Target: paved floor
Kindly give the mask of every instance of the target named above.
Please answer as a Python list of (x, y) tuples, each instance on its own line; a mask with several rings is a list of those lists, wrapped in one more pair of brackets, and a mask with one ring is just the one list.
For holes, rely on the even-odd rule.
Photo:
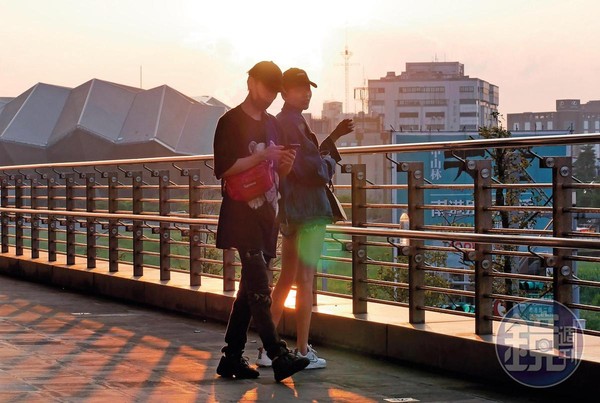
[[(550, 396), (542, 391), (515, 386), (493, 385), (398, 363), (391, 363), (340, 350), (316, 346), (320, 355), (328, 359), (328, 369), (304, 371), (281, 383), (274, 382), (271, 369), (261, 369), (261, 377), (256, 380), (233, 381), (219, 378), (215, 373), (225, 328), (222, 324), (80, 294), (1, 276), (0, 281), (0, 402), (226, 402), (249, 401), (364, 402), (405, 401), (438, 402), (479, 402), (484, 401), (507, 402), (566, 401), (566, 397)], [(255, 356), (256, 334), (251, 334), (247, 354), (253, 360)]]

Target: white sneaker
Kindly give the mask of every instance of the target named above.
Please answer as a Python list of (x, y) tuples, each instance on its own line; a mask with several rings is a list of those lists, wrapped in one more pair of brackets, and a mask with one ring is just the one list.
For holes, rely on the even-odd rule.
[(267, 356), (266, 352), (263, 347), (259, 347), (258, 350), (258, 355), (257, 359), (255, 363), (258, 367), (271, 367), (272, 363), (271, 359)]
[(326, 368), (326, 360), (317, 356), (317, 352), (313, 349), (311, 345), (308, 345), (308, 350), (306, 355), (301, 354), (297, 348), (296, 353), (299, 357), (308, 358), (310, 361), (309, 365), (304, 369), (317, 369)]

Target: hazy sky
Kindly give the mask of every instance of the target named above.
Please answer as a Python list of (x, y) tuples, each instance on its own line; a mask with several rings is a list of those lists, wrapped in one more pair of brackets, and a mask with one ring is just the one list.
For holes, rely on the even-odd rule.
[[(39, 82), (74, 87), (94, 78), (140, 87), (140, 65), (142, 86), (147, 89), (166, 84), (189, 96), (211, 95), (232, 106), (242, 101), (246, 94), (246, 72), (258, 60), (273, 60), (284, 70), (290, 67), (303, 67), (318, 85), (309, 111), (319, 115), (324, 100), (345, 101), (344, 51), (346, 44), (351, 52), (349, 82), (351, 88), (365, 85), (367, 79), (380, 78), (390, 71), (403, 72), (406, 62), (437, 61), (457, 61), (465, 64), (465, 74), (483, 79), (500, 87), (500, 113), (555, 110), (555, 99), (576, 98), (584, 102), (600, 98), (600, 53), (598, 49), (600, 5), (599, 0), (364, 0), (244, 1), (208, 0), (0, 0), (0, 96), (16, 96)], [(360, 102), (351, 102), (349, 112), (361, 110)], [(282, 104), (278, 99), (268, 111), (276, 113)]]

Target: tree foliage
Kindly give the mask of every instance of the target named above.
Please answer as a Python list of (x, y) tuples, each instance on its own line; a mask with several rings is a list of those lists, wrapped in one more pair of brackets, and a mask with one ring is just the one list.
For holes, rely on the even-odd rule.
[[(598, 182), (600, 178), (599, 178), (597, 165), (598, 161), (593, 145), (587, 144), (589, 145), (583, 145), (577, 158), (573, 164), (573, 169), (575, 178), (580, 181), (586, 183)], [(600, 190), (594, 189), (579, 189), (576, 191), (577, 203), (578, 207), (594, 207), (600, 205)]]
[[(397, 287), (392, 288), (376, 285), (369, 287), (369, 296), (375, 298), (399, 302), (408, 303), (408, 289)], [(398, 283), (408, 283), (408, 269), (383, 266), (377, 267), (377, 278), (386, 281), (390, 281)], [(450, 282), (438, 274), (428, 272), (425, 275), (425, 285), (440, 287), (445, 288), (450, 288)], [(447, 296), (442, 294), (429, 291), (425, 291), (425, 304), (428, 306), (438, 306), (447, 302)], [(444, 266), (446, 262), (445, 254), (441, 252), (428, 252), (424, 255), (427, 263), (433, 266)], [(398, 263), (408, 263), (408, 257), (399, 255), (395, 258)]]
[[(527, 170), (531, 164), (531, 154), (528, 148), (495, 148), (486, 151), (492, 160), (494, 179), (499, 183), (508, 185), (523, 182), (534, 182), (533, 178), (528, 174)], [(503, 188), (496, 188), (494, 196), (496, 206), (538, 205), (549, 197), (539, 189)], [(494, 226), (502, 228), (515, 228), (519, 229), (532, 228), (536, 223), (538, 213), (531, 213), (524, 211), (500, 211), (494, 215)], [(479, 136), (486, 139), (499, 138), (510, 138), (513, 134), (501, 125), (496, 126), (479, 128)], [(508, 256), (496, 256), (495, 264), (501, 267), (503, 272), (511, 274), (514, 270), (515, 258)], [(507, 278), (503, 284), (495, 284), (499, 291), (511, 295), (517, 288), (511, 279)], [(518, 247), (502, 244), (501, 248), (507, 251), (514, 251)], [(532, 192), (526, 196), (525, 192)]]

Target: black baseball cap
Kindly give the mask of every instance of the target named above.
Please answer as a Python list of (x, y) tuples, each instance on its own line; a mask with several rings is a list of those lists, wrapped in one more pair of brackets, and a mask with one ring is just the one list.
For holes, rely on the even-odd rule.
[(317, 89), (317, 85), (309, 79), (307, 73), (303, 70), (299, 68), (290, 68), (283, 73), (283, 88), (290, 88), (295, 86), (304, 85), (308, 84)]
[(261, 61), (252, 67), (248, 72), (249, 76), (254, 78), (262, 82), (269, 88), (276, 92), (280, 92), (282, 88), (282, 71), (274, 62), (270, 61)]

